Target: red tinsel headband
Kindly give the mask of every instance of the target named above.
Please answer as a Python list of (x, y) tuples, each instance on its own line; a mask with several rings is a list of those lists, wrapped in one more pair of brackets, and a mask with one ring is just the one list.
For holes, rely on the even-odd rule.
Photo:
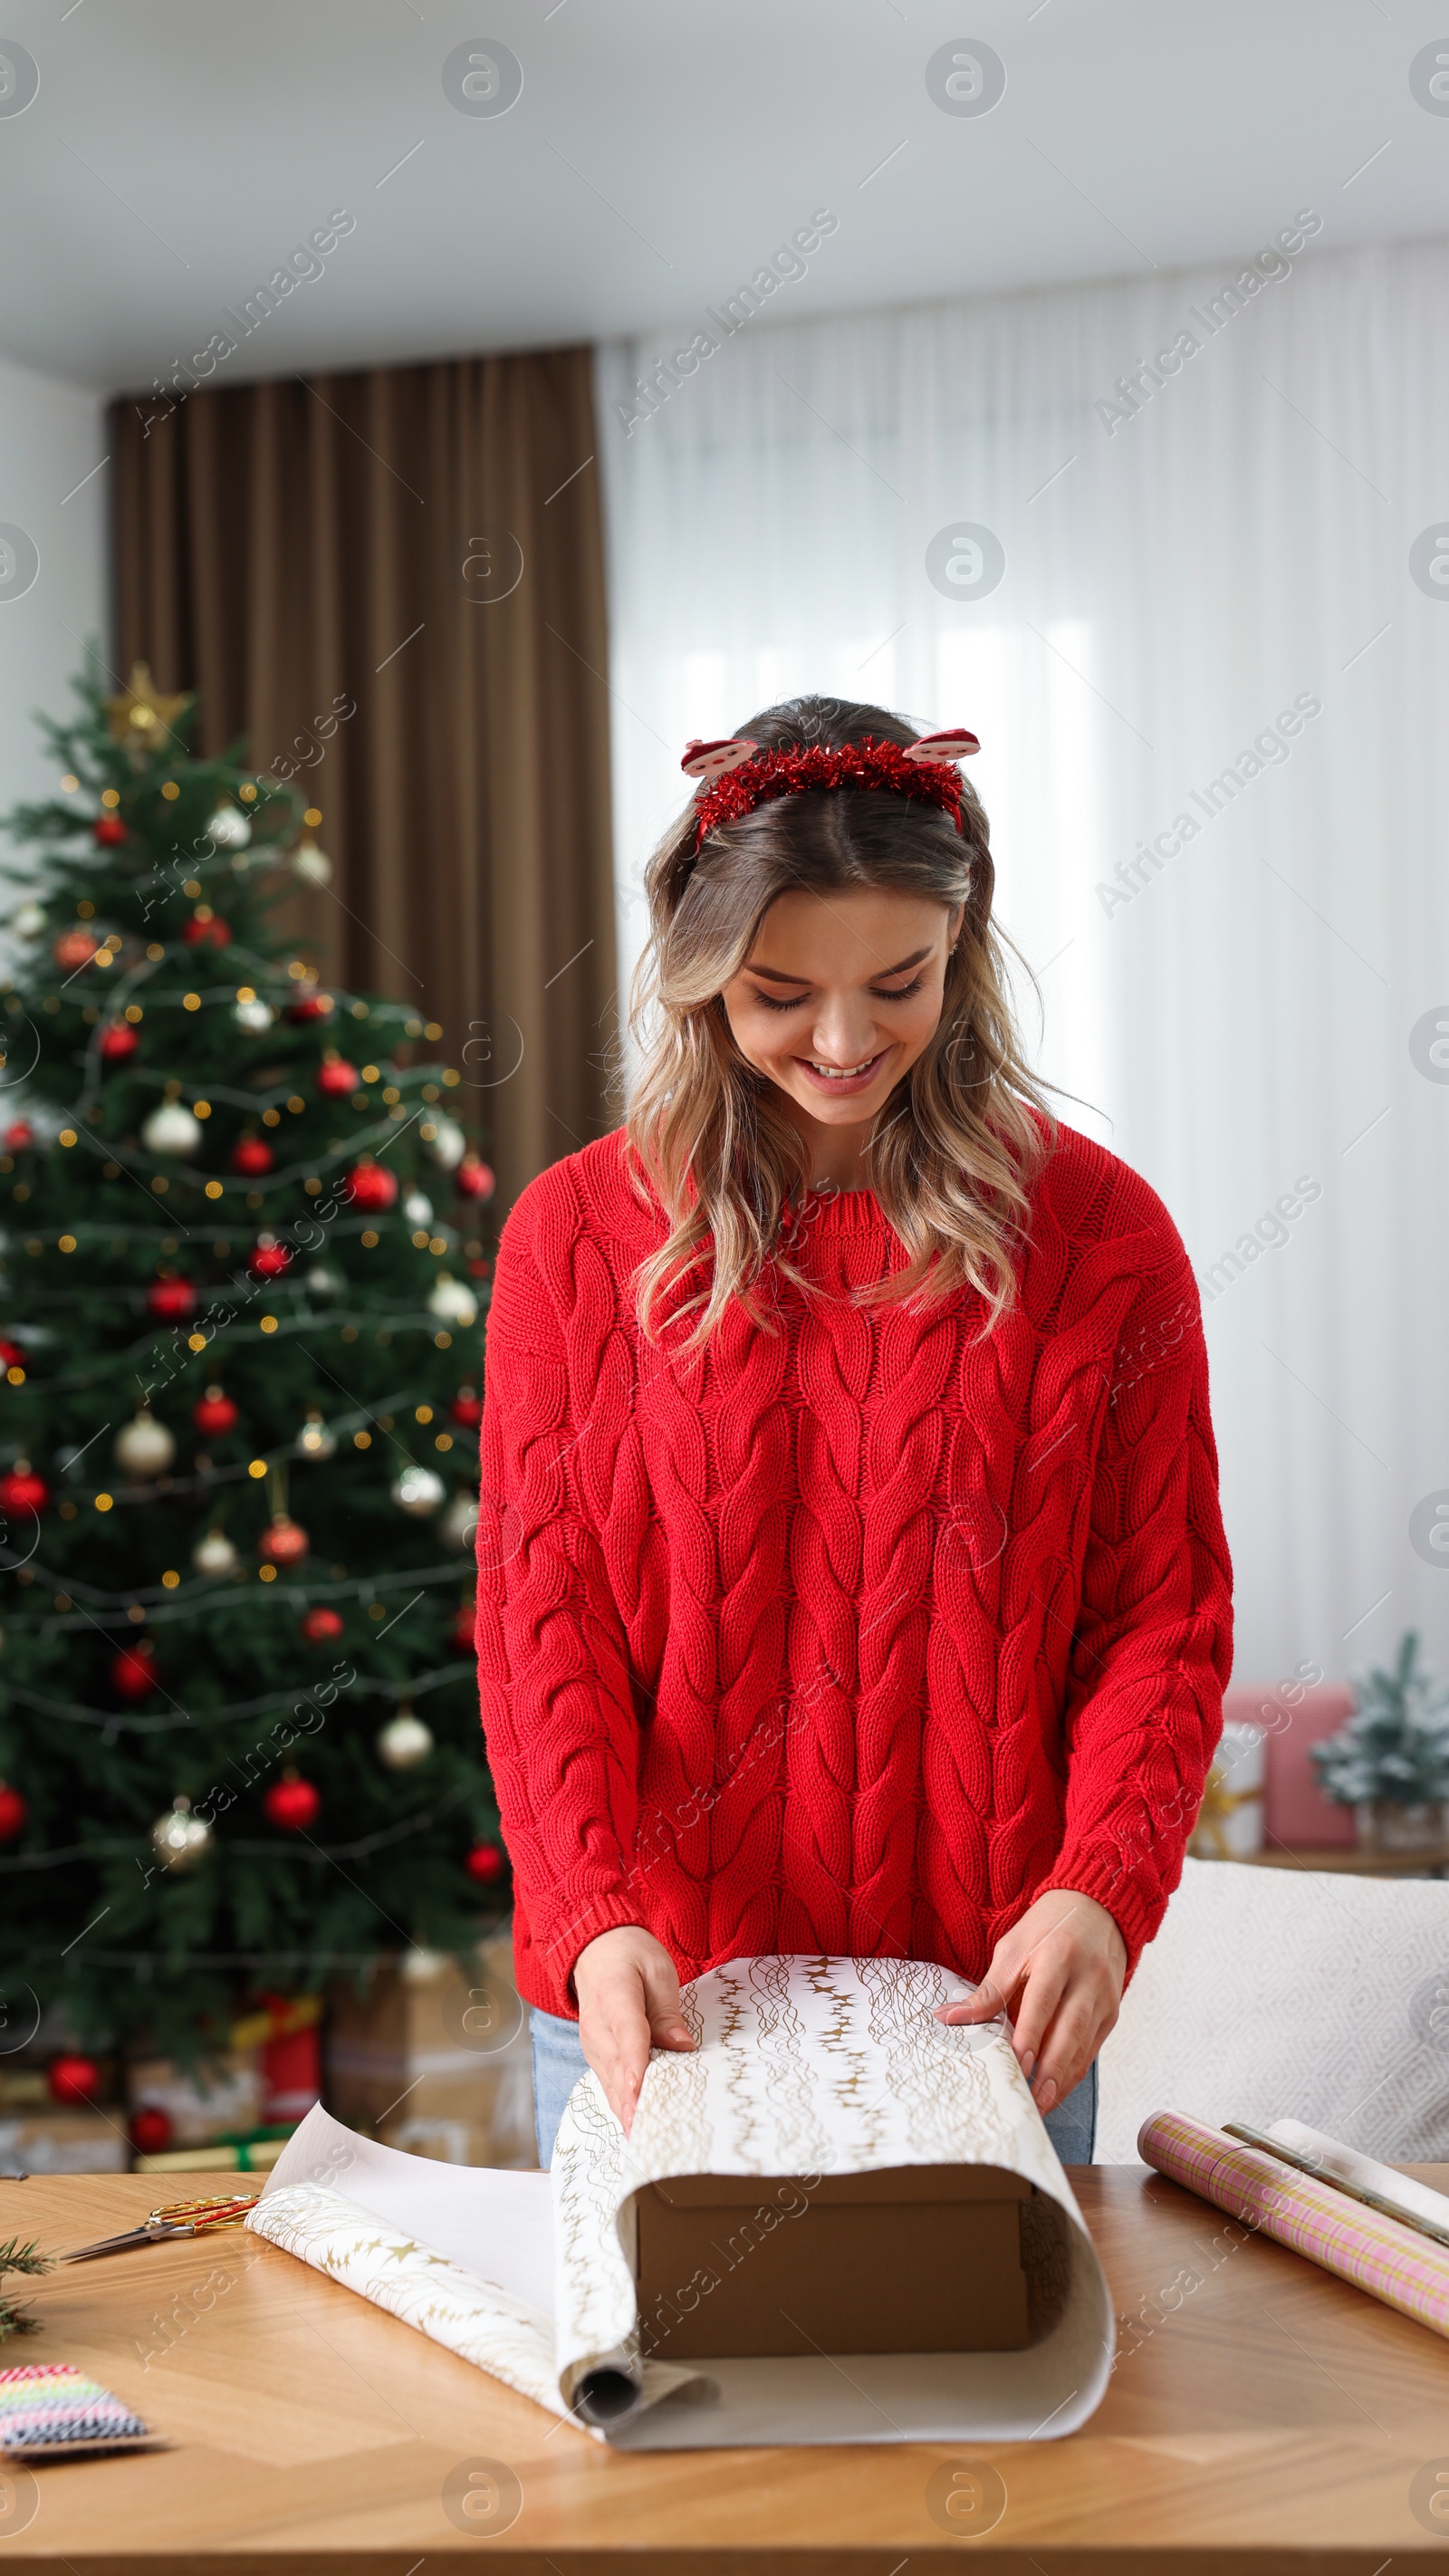
[(952, 765), (979, 750), (978, 738), (962, 727), (928, 735), (905, 747), (868, 737), (834, 749), (816, 745), (764, 751), (750, 738), (689, 742), (681, 765), (686, 774), (702, 780), (697, 796), (696, 855), (711, 828), (738, 820), (764, 803), (792, 794), (821, 789), (884, 790), (930, 801), (950, 813), (959, 833), (962, 829), (960, 782)]

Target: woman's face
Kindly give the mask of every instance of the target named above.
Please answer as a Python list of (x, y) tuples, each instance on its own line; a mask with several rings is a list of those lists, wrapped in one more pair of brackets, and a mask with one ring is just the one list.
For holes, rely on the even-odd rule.
[(797, 1118), (834, 1131), (868, 1127), (894, 1087), (926, 1047), (939, 1022), (947, 961), (961, 924), (964, 905), (949, 913), (939, 902), (891, 891), (859, 888), (841, 892), (792, 891), (776, 898), (761, 922), (747, 962), (722, 990), (731, 1032), (746, 1059), (786, 1094)]

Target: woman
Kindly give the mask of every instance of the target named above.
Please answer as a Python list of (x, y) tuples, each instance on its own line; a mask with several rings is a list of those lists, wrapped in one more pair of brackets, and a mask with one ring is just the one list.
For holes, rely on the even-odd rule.
[(627, 2132), (652, 2048), (692, 2048), (679, 1983), (731, 1958), (769, 1952), (919, 1957), (975, 1985), (944, 2021), (1011, 2013), (1014, 2046), (1063, 2161), (1091, 2160), (1098, 2049), (1177, 1878), (1217, 1736), (1230, 1657), (1230, 1594), (1197, 1294), (1182, 1242), (1157, 1196), (1116, 1158), (1054, 1120), (1024, 1062), (1004, 989), (986, 816), (956, 767), (973, 737), (928, 737), (880, 709), (805, 698), (758, 715), (731, 745), (690, 746), (701, 788), (647, 870), (652, 932), (633, 998), (644, 1067), (624, 1126), (546, 1170), (523, 1191), (502, 1230), (487, 1337), (477, 1643), (486, 1738), (515, 1876), (517, 1982), (532, 2006), (540, 2161), (587, 2061)]

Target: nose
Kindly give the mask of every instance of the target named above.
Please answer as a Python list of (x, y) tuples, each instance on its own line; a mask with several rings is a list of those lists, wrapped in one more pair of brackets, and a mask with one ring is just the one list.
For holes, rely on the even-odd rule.
[(843, 1002), (837, 1007), (825, 1007), (813, 1025), (810, 1052), (820, 1062), (843, 1068), (860, 1064), (879, 1049), (880, 1040), (873, 1021), (854, 1007)]

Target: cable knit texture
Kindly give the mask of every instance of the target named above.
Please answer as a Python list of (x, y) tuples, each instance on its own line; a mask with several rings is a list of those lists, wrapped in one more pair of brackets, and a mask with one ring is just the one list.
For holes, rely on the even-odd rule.
[(629, 1191), (620, 1129), (541, 1173), (522, 1193), (503, 1226), (487, 1332), (476, 1636), (484, 1726), (516, 1887), (515, 1940), (520, 1991), (553, 2014), (576, 2015), (569, 1979), (580, 1950), (611, 1926), (646, 1925), (689, 1977), (737, 1956), (771, 1952), (915, 1957), (980, 1977), (996, 1940), (1045, 1889), (1074, 1887), (1110, 1909), (1134, 1966), (1176, 1883), (1217, 1737), (1230, 1658), (1230, 1590), (1197, 1290), (1179, 1234), (1151, 1188), (1092, 1141), (1064, 1128), (1036, 1180), (1018, 1304), (991, 1335), (972, 1290), (925, 1307), (853, 1308), (846, 1292), (907, 1266), (908, 1256), (872, 1192), (809, 1193), (794, 1216), (793, 1248), (811, 1292), (768, 1274), (773, 1338), (735, 1308), (702, 1356), (680, 1356), (678, 1322), (651, 1348), (635, 1325), (631, 1273), (667, 1230)]

